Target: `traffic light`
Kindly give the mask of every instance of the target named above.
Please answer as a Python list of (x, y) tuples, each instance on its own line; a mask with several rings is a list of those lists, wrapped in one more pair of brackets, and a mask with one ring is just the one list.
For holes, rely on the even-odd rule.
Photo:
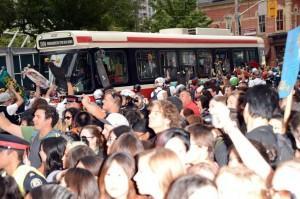
[(278, 4), (277, 0), (267, 0), (267, 11), (268, 17), (277, 17), (277, 2)]

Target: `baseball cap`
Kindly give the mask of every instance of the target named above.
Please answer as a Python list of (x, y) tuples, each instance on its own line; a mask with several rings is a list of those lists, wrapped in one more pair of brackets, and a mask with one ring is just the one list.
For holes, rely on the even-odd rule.
[(95, 99), (99, 99), (102, 98), (103, 94), (103, 91), (100, 89), (96, 89), (93, 94), (93, 95)]
[(162, 87), (165, 83), (165, 79), (163, 77), (160, 77), (156, 78), (154, 83), (155, 83), (156, 86), (158, 86)]
[(122, 91), (121, 89), (120, 95), (122, 96), (134, 98), (135, 94), (132, 90), (127, 89), (123, 89)]
[(114, 127), (117, 127), (123, 125), (129, 126), (129, 123), (127, 119), (122, 114), (118, 113), (110, 113), (107, 117), (106, 119), (101, 119), (100, 121), (104, 123), (104, 124), (108, 124)]

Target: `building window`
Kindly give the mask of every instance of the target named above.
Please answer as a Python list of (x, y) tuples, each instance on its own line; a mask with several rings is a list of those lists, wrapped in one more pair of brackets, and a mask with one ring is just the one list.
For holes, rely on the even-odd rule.
[(260, 15), (259, 18), (259, 30), (261, 33), (265, 32), (265, 15)]
[(276, 24), (277, 30), (278, 31), (284, 30), (283, 29), (283, 10), (277, 10)]

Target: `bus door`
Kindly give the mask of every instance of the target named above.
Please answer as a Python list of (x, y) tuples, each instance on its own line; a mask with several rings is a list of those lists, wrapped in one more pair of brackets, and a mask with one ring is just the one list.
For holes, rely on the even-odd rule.
[(206, 77), (210, 78), (212, 76), (211, 71), (212, 73), (212, 53), (211, 49), (199, 49), (197, 52), (197, 76), (200, 78)]
[(160, 66), (162, 70), (162, 74), (163, 76), (171, 81), (177, 81), (178, 64), (176, 51), (169, 50), (165, 50), (163, 51), (159, 51), (159, 58)]
[(230, 54), (228, 49), (215, 49), (214, 52), (214, 67), (213, 67), (215, 75), (221, 75), (225, 73), (227, 73), (231, 71), (230, 62)]
[(179, 83), (186, 85), (190, 79), (192, 79), (196, 77), (196, 56), (195, 51), (191, 50), (182, 50), (180, 51), (179, 52), (179, 70), (180, 70), (178, 82)]

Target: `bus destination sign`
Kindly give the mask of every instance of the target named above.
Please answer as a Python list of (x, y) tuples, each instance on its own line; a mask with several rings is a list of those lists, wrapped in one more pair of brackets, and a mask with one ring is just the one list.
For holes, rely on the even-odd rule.
[(73, 38), (71, 37), (66, 37), (68, 38), (52, 39), (40, 40), (39, 43), (40, 48), (52, 47), (63, 46), (73, 45), (74, 43)]

